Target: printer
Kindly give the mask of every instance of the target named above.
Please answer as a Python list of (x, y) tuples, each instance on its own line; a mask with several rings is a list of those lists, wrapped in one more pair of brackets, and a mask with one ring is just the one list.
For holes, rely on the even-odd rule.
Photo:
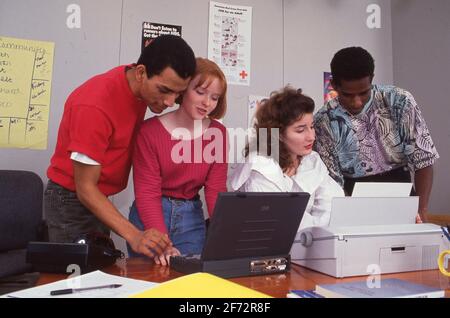
[(338, 278), (352, 276), (438, 269), (437, 259), (441, 250), (448, 249), (448, 242), (438, 225), (426, 223), (416, 225), (415, 220), (418, 209), (418, 197), (341, 197), (332, 199), (332, 206), (329, 226), (323, 227), (308, 227), (298, 232), (291, 250), (291, 262)]

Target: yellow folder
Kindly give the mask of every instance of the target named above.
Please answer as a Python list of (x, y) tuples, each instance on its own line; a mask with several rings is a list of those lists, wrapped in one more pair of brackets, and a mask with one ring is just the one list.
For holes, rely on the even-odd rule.
[(265, 294), (240, 285), (235, 283), (211, 274), (202, 272), (183, 276), (160, 284), (155, 287), (140, 293), (130, 296), (133, 298), (270, 298), (271, 296)]

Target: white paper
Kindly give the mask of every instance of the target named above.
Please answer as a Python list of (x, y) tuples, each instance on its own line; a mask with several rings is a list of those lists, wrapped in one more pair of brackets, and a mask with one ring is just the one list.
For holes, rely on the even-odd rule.
[(409, 196), (412, 188), (412, 183), (403, 183), (385, 182), (356, 182), (352, 193), (352, 197), (402, 197)]
[(331, 213), (329, 226), (333, 228), (343, 228), (355, 226), (383, 226), (390, 225), (415, 224), (415, 219), (417, 214), (419, 197), (415, 196), (403, 196), (401, 197), (333, 197), (331, 204)]
[[(72, 278), (19, 291), (4, 295), (1, 297), (14, 298), (121, 298), (136, 294), (157, 286), (158, 283), (149, 282), (141, 280), (132, 279), (114, 275), (107, 274), (100, 271), (95, 271), (90, 273), (89, 273)], [(123, 286), (116, 288), (109, 288), (84, 291), (71, 294), (55, 296), (50, 295), (50, 291), (73, 288), (84, 288), (96, 286), (108, 285), (110, 284), (120, 284)]]
[(250, 68), (251, 62), (251, 45), (252, 23), (252, 7), (231, 5), (210, 1), (209, 29), (208, 44), (208, 58), (218, 64), (226, 76), (228, 84), (243, 85), (250, 85), (251, 72)]

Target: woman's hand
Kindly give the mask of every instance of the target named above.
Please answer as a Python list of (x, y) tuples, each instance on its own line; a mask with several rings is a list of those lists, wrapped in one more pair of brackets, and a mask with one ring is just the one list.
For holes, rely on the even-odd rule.
[(181, 254), (178, 249), (172, 246), (168, 248), (167, 248), (164, 253), (159, 256), (155, 256), (154, 258), (154, 262), (159, 265), (166, 266), (170, 264), (170, 257), (173, 256), (181, 255)]

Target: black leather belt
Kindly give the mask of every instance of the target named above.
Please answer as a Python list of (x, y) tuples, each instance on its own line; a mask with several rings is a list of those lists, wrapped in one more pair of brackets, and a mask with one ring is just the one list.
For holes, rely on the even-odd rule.
[(200, 199), (200, 198), (199, 194), (195, 195), (194, 197), (190, 198), (178, 198), (170, 196), (165, 196), (167, 195), (163, 196), (169, 199), (169, 200), (176, 201), (195, 201)]

